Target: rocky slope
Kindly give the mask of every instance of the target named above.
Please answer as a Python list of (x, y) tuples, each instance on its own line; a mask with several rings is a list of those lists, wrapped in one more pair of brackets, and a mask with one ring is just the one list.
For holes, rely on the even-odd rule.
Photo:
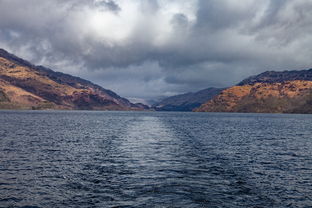
[(0, 49), (0, 109), (73, 109), (96, 110), (142, 110), (142, 106), (140, 105), (133, 104), (126, 99), (119, 96), (115, 93), (109, 90), (105, 89), (86, 80), (66, 74), (52, 71), (53, 70), (40, 66), (36, 66), (7, 52), (6, 50)]
[(222, 91), (222, 89), (218, 88), (209, 88), (193, 93), (188, 93), (174, 96), (166, 98), (161, 101), (153, 106), (154, 109), (160, 111), (191, 111), (207, 101), (211, 99)]
[(268, 113), (312, 113), (312, 80), (312, 70), (302, 70), (304, 71), (267, 72), (247, 79), (243, 81), (238, 85), (224, 90), (217, 96), (193, 111), (200, 112), (245, 112)]

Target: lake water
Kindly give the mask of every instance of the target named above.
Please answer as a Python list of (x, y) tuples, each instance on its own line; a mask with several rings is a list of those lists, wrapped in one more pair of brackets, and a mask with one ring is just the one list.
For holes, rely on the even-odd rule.
[(233, 208), (250, 207), (258, 208), (263, 207), (312, 207), (312, 115), (247, 114), (197, 113), (124, 112), (52, 111), (0, 111), (0, 207), (146, 207), (150, 208), (155, 207), (229, 207)]

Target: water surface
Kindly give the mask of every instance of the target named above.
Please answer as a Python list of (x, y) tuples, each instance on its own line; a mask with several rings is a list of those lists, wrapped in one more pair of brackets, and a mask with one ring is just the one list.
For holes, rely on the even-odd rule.
[(312, 207), (312, 115), (250, 114), (130, 112), (47, 111), (0, 111), (0, 207), (188, 207), (229, 207), (233, 208), (250, 207)]

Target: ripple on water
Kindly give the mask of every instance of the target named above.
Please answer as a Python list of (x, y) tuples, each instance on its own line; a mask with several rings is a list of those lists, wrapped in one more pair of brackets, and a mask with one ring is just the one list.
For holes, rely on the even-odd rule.
[(118, 112), (56, 112), (0, 111), (0, 191), (0, 207), (209, 207), (312, 207), (312, 176), (311, 126), (312, 116), (255, 114), (166, 113)]

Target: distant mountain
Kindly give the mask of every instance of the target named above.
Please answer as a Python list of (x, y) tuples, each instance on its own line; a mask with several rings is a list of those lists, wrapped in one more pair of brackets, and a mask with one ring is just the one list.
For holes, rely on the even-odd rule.
[(153, 105), (153, 108), (159, 111), (191, 111), (195, 108), (199, 107), (202, 104), (206, 102), (211, 99), (222, 91), (224, 89), (216, 88), (208, 88), (194, 93), (190, 93), (182, 94), (166, 98), (160, 101), (160, 102)]
[(202, 112), (245, 112), (268, 113), (312, 113), (312, 70), (274, 72), (267, 72), (245, 79), (236, 86), (223, 90), (220, 94), (193, 111)]
[(132, 103), (126, 99), (119, 96), (115, 93), (91, 82), (80, 78), (59, 72), (56, 72), (42, 66), (36, 66), (0, 48), (0, 109), (73, 109), (96, 110), (143, 110), (142, 105), (137, 105)]
[(268, 71), (255, 76), (252, 76), (242, 81), (238, 84), (239, 86), (248, 85), (252, 85), (256, 83), (279, 83), (287, 81), (303, 80), (308, 81), (312, 81), (312, 69), (308, 69), (310, 70), (306, 70), (296, 71), (297, 70), (289, 71), (284, 71), (280, 72), (272, 71)]

